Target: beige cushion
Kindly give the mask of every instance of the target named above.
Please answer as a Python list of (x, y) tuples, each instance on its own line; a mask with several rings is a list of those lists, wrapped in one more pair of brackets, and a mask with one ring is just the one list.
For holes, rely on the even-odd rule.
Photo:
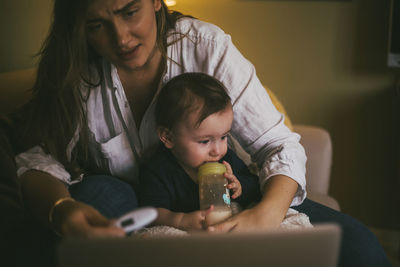
[(285, 120), (284, 122), (287, 127), (291, 130), (293, 131), (293, 126), (291, 120), (288, 115), (283, 105), (272, 91), (266, 87), (265, 87), (273, 103), (277, 110), (285, 116)]

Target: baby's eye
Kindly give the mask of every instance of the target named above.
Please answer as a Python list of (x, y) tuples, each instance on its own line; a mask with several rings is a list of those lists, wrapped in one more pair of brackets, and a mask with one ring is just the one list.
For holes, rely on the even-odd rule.
[(200, 140), (202, 141), (198, 141), (198, 143), (202, 144), (206, 144), (210, 141), (208, 140)]

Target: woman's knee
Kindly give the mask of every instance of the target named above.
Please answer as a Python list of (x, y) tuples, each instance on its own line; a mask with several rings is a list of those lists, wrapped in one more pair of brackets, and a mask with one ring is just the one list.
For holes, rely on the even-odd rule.
[(90, 176), (86, 177), (79, 183), (70, 186), (69, 190), (71, 195), (76, 199), (93, 206), (105, 216), (109, 218), (113, 218), (118, 217), (138, 207), (138, 203), (135, 191), (131, 185), (112, 176), (99, 175), (95, 176)]

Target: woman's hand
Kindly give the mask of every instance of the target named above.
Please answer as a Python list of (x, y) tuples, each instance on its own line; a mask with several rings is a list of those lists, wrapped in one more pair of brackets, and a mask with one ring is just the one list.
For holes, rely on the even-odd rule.
[[(59, 200), (70, 197), (68, 189), (61, 181), (47, 173), (35, 170), (30, 170), (21, 175), (21, 190), (28, 209), (40, 219), (45, 224), (52, 228), (63, 236), (78, 236), (82, 237), (101, 236), (125, 236), (123, 229), (113, 226), (113, 221), (107, 219), (103, 216), (93, 207), (78, 201), (71, 200), (63, 201), (56, 205)], [(49, 220), (49, 215), (52, 218)]]
[(277, 229), (282, 221), (282, 218), (278, 217), (271, 216), (259, 207), (255, 206), (255, 207), (243, 211), (235, 215), (220, 223), (208, 227), (207, 231), (211, 233), (219, 233), (235, 231), (236, 232), (266, 231), (271, 230)]
[(294, 180), (286, 176), (278, 175), (270, 178), (266, 183), (262, 200), (255, 207), (243, 211), (218, 224), (208, 227), (206, 231), (213, 232), (223, 232), (238, 231), (242, 232), (255, 231), (265, 231), (277, 229), (284, 218), (295, 194), (298, 186)]
[(227, 171), (224, 173), (224, 177), (227, 178), (228, 182), (227, 188), (233, 191), (233, 195), (231, 197), (232, 199), (236, 199), (238, 197), (242, 194), (242, 189), (241, 185), (239, 181), (233, 173), (232, 169), (229, 163), (225, 161), (221, 162), (225, 165)]
[(122, 237), (126, 235), (123, 229), (115, 226), (113, 226), (113, 220), (109, 220), (102, 215), (93, 207), (78, 201), (66, 201), (55, 207), (53, 214), (53, 226), (57, 232), (64, 236), (94, 237), (104, 237), (109, 236)]

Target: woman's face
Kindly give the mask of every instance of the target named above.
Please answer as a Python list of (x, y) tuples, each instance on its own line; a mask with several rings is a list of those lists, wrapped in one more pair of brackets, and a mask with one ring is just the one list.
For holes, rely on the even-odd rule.
[(156, 53), (159, 53), (156, 45), (157, 35), (157, 26), (155, 14), (161, 7), (161, 0), (91, 0), (88, 9), (88, 14), (86, 22), (88, 43), (97, 53), (105, 58), (115, 65), (119, 69), (126, 71), (132, 71), (139, 70), (147, 66), (151, 61)]

